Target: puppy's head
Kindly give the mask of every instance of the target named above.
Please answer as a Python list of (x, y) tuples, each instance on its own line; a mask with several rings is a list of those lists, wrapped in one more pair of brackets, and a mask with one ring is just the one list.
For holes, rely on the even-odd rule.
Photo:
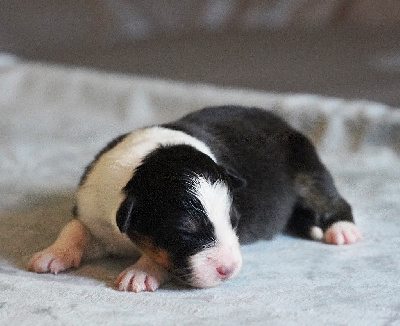
[(125, 197), (117, 213), (117, 223), (121, 231), (127, 234), (131, 239), (136, 244), (157, 263), (163, 266), (176, 278), (192, 286), (199, 287), (213, 287), (228, 279), (235, 277), (240, 271), (242, 264), (241, 250), (235, 230), (237, 226), (239, 217), (237, 212), (232, 205), (232, 194), (234, 189), (244, 185), (243, 180), (215, 163), (210, 157), (187, 145), (177, 145), (158, 148), (146, 157), (124, 189)]

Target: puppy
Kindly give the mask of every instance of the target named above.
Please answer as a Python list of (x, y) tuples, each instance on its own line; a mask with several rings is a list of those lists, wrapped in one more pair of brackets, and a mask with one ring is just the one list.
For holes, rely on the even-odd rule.
[(350, 206), (339, 194), (329, 173), (319, 159), (313, 146), (308, 139), (271, 113), (263, 109), (229, 106), (202, 109), (175, 122), (143, 129), (118, 137), (106, 146), (86, 169), (80, 181), (73, 213), (75, 218), (66, 225), (53, 245), (34, 255), (28, 265), (31, 271), (58, 273), (72, 267), (78, 267), (82, 261), (112, 255), (128, 255), (139, 250), (142, 254), (139, 260), (120, 274), (116, 281), (119, 290), (136, 292), (153, 291), (172, 277), (194, 287), (206, 288), (216, 286), (238, 275), (242, 266), (241, 244), (270, 239), (279, 232), (288, 230), (302, 236), (332, 244), (350, 244), (360, 240), (361, 236), (353, 220)]

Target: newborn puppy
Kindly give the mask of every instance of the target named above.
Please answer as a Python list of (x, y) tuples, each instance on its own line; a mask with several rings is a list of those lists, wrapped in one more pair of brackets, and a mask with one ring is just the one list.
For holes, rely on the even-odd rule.
[(56, 274), (71, 267), (78, 267), (81, 261), (112, 255), (127, 255), (139, 250), (142, 254), (139, 260), (120, 274), (116, 281), (118, 289), (132, 292), (153, 291), (172, 277), (192, 286), (204, 288), (216, 286), (237, 276), (242, 266), (242, 257), (239, 243), (247, 243), (263, 239), (270, 239), (279, 232), (289, 230), (303, 236), (333, 244), (349, 244), (360, 240), (359, 231), (354, 224), (350, 206), (338, 193), (331, 176), (319, 159), (312, 144), (302, 135), (270, 112), (255, 108), (227, 106), (204, 109), (188, 115), (175, 122), (143, 129), (116, 138), (98, 154), (82, 176), (77, 194), (73, 220), (65, 226), (55, 243), (48, 248), (34, 255), (29, 264), (29, 269), (36, 272), (50, 272)]

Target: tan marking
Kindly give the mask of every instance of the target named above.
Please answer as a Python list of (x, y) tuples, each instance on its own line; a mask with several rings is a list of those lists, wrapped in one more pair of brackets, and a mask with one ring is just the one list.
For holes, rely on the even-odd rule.
[(168, 252), (156, 246), (150, 237), (147, 237), (137, 234), (134, 236), (135, 242), (142, 252), (155, 262), (160, 265), (166, 269), (170, 270), (173, 266), (173, 265)]

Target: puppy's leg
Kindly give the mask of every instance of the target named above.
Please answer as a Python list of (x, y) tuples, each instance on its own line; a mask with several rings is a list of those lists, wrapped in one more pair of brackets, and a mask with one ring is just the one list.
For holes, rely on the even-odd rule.
[(166, 270), (160, 265), (155, 262), (145, 254), (143, 254), (136, 264), (133, 265), (124, 270), (117, 278), (115, 283), (117, 287), (120, 291), (130, 291), (135, 292), (150, 291), (154, 291), (162, 284), (170, 279), (170, 276)]
[[(326, 202), (320, 207), (321, 202), (317, 203), (308, 202), (306, 205), (304, 202), (298, 203), (289, 222), (288, 229), (300, 235), (308, 237), (317, 240), (324, 240), (326, 243), (339, 245), (344, 244), (351, 244), (360, 240), (361, 236), (360, 232), (354, 223), (353, 220), (350, 206), (345, 202), (343, 198), (339, 197), (335, 200), (331, 200), (328, 198), (320, 198)], [(309, 204), (315, 204), (313, 209), (310, 208)]]
[(74, 267), (78, 267), (83, 259), (99, 258), (105, 254), (105, 253), (101, 246), (93, 237), (83, 224), (79, 220), (74, 219), (65, 226), (55, 242), (49, 247), (37, 253), (33, 256), (28, 264), (28, 269), (35, 272), (42, 273), (50, 272), (56, 274), (69, 268)]
[(298, 197), (298, 201), (291, 219), (289, 223), (289, 228), (296, 229), (305, 235), (318, 240), (324, 239), (327, 243), (339, 245), (355, 243), (361, 239), (361, 235), (357, 227), (354, 223), (350, 205), (341, 197), (336, 188), (333, 180), (331, 176), (319, 159), (312, 144), (303, 136), (299, 134), (294, 134), (289, 143), (290, 152), (289, 157), (293, 175), (295, 190)]

